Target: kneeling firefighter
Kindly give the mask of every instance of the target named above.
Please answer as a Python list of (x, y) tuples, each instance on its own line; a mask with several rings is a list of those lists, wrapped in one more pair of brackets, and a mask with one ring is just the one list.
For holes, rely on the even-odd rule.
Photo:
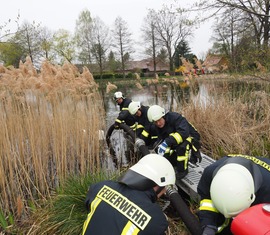
[(89, 190), (86, 199), (86, 206), (89, 213), (83, 227), (83, 235), (98, 234), (98, 235), (119, 234), (125, 235), (132, 234), (151, 235), (155, 234), (164, 235), (168, 227), (168, 222), (159, 205), (154, 202), (166, 192), (166, 186), (175, 184), (175, 173), (173, 167), (167, 159), (156, 154), (148, 154), (141, 159), (134, 165), (127, 170), (127, 171), (117, 182), (108, 180), (92, 185)]
[(145, 129), (142, 133), (142, 139), (146, 142), (147, 139), (152, 137), (153, 135), (158, 137), (158, 142), (160, 143), (158, 146), (158, 154), (163, 156), (167, 158), (177, 170), (176, 175), (177, 179), (183, 178), (188, 172), (188, 162), (189, 160), (193, 163), (201, 162), (202, 158), (200, 152), (200, 135), (193, 125), (189, 123), (185, 117), (178, 113), (174, 112), (165, 112), (165, 109), (158, 105), (154, 105), (149, 108), (147, 113), (149, 121), (155, 123), (149, 129)]

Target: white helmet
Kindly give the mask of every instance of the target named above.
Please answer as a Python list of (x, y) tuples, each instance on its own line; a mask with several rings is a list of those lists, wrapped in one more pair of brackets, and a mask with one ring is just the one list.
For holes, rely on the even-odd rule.
[(129, 104), (128, 108), (129, 112), (131, 115), (135, 115), (138, 110), (139, 108), (140, 110), (141, 106), (140, 102), (137, 102), (133, 101)]
[(118, 91), (114, 93), (114, 100), (116, 100), (120, 98), (124, 98), (123, 94), (121, 93), (123, 92)]
[(154, 105), (149, 108), (147, 113), (148, 119), (151, 122), (156, 121), (158, 120), (165, 115), (165, 109), (158, 105)]
[(250, 172), (244, 166), (234, 163), (230, 163), (220, 168), (214, 177), (211, 184), (210, 189), (210, 194), (214, 205), (217, 209), (220, 212), (227, 218), (233, 217), (237, 215), (244, 210), (250, 207), (255, 199), (254, 188), (254, 183), (253, 178)]
[(129, 169), (118, 181), (127, 185), (132, 188), (143, 191), (151, 188), (157, 185), (163, 187), (169, 185), (175, 185), (175, 172), (173, 167), (169, 161), (165, 158), (160, 155), (156, 154), (148, 154), (139, 160), (136, 164), (129, 168)]

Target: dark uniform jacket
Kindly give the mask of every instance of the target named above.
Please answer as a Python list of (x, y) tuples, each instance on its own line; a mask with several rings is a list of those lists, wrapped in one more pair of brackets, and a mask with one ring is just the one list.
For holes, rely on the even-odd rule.
[(86, 206), (89, 212), (88, 216), (85, 222), (83, 233), (85, 235), (121, 235), (129, 234), (136, 235), (134, 234), (145, 235), (164, 235), (168, 227), (168, 223), (165, 216), (156, 202), (157, 199), (156, 194), (153, 189), (146, 191), (140, 191), (132, 189), (121, 183), (110, 181), (104, 181), (99, 183), (98, 183), (91, 186), (88, 192), (86, 200)]
[(140, 136), (142, 132), (145, 128), (149, 128), (149, 126), (153, 123), (150, 123), (147, 116), (147, 112), (149, 108), (150, 107), (146, 106), (141, 105), (140, 111), (141, 109), (141, 115), (140, 117), (136, 116), (135, 115), (135, 120), (137, 123), (136, 133), (137, 137), (141, 137)]
[(150, 128), (143, 133), (144, 138), (143, 139), (149, 138), (154, 135), (158, 135), (158, 142), (160, 143), (165, 140), (169, 147), (174, 148), (178, 145), (184, 142), (188, 137), (192, 137), (196, 140), (199, 141), (200, 139), (200, 135), (194, 127), (189, 123), (185, 117), (178, 113), (174, 112), (167, 112), (164, 117), (165, 121), (165, 125), (163, 128), (159, 128), (154, 125), (150, 126)]
[[(235, 163), (240, 164), (248, 169), (253, 177), (255, 185), (255, 200), (251, 206), (254, 205), (267, 202), (270, 203), (270, 159), (259, 157), (254, 157), (238, 154), (236, 155), (229, 155), (220, 159), (214, 163), (206, 167), (199, 182), (197, 189), (202, 201), (206, 199), (211, 201), (210, 192), (210, 186), (213, 178), (218, 169), (226, 164), (231, 163)], [(221, 213), (213, 212), (209, 210), (201, 209), (198, 214), (202, 226), (210, 225), (218, 227), (224, 222), (225, 218)]]
[(135, 119), (129, 112), (128, 108), (129, 104), (133, 101), (131, 99), (125, 98), (124, 98), (122, 103), (118, 106), (120, 106), (120, 112), (116, 120), (116, 124), (117, 123), (121, 124), (120, 123), (124, 122), (129, 126), (130, 126), (134, 125), (135, 121)]

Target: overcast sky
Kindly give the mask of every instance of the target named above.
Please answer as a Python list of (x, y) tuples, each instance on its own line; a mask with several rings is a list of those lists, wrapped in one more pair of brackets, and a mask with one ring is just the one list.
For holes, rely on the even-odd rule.
[[(140, 29), (143, 23), (143, 19), (147, 14), (147, 10), (151, 8), (157, 10), (161, 9), (163, 4), (169, 4), (175, 2), (172, 0), (7, 0), (0, 6), (0, 26), (1, 26), (10, 19), (15, 20), (19, 12), (20, 15), (20, 24), (26, 19), (30, 24), (33, 20), (52, 30), (66, 29), (74, 33), (75, 24), (78, 17), (81, 12), (86, 9), (90, 11), (92, 17), (98, 16), (107, 26), (112, 27), (113, 24), (116, 17), (121, 16), (128, 24), (130, 31), (133, 35), (134, 40), (138, 41), (140, 36)], [(196, 54), (200, 59), (207, 51), (211, 46), (211, 42), (209, 42), (211, 35), (211, 21), (202, 25), (198, 29), (194, 30), (194, 38), (189, 43), (192, 53)], [(181, 7), (195, 1), (196, 0), (178, 0), (177, 2)], [(11, 29), (13, 24), (8, 24)], [(4, 33), (0, 31), (0, 37)]]

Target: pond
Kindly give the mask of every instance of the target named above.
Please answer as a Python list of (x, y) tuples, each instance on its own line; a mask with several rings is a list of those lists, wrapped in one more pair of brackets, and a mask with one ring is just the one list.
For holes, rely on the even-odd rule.
[[(181, 87), (176, 85), (166, 84), (155, 84), (144, 86), (143, 90), (135, 87), (123, 87), (118, 91), (122, 91), (125, 96), (135, 101), (139, 101), (144, 105), (150, 106), (151, 105), (157, 104), (163, 107), (167, 110), (181, 110), (181, 108), (185, 103), (194, 102), (202, 106), (210, 105), (214, 105), (215, 101), (218, 97), (225, 96), (232, 100), (239, 97), (240, 97), (250, 103), (250, 94), (258, 92), (263, 92), (270, 94), (270, 84), (265, 82), (243, 81), (239, 81), (209, 80), (202, 80), (191, 86)], [(113, 95), (116, 90), (107, 95), (104, 91), (104, 102), (106, 113), (106, 119), (107, 127), (113, 124), (119, 113), (119, 106), (113, 101)], [(127, 146), (125, 141), (125, 137), (121, 131), (116, 131), (112, 137), (112, 141), (116, 149), (117, 154), (123, 156), (127, 150)]]
[[(124, 94), (124, 96), (134, 101), (140, 101), (144, 105), (148, 106), (158, 104), (162, 106), (167, 110), (172, 110), (172, 108), (177, 108), (181, 102), (182, 99), (188, 101), (189, 99), (189, 86), (183, 90), (173, 86), (156, 84), (147, 86), (142, 89), (127, 87), (118, 90)], [(118, 160), (118, 162), (122, 162), (120, 164), (124, 166), (128, 164), (127, 156), (131, 157), (135, 154), (129, 151), (133, 146), (126, 141), (126, 137), (125, 133), (121, 130), (115, 130), (112, 134), (110, 139)], [(106, 113), (106, 123), (108, 128), (113, 124), (118, 115), (120, 111), (119, 107), (113, 99), (113, 95), (116, 90), (108, 94), (104, 94), (104, 102)], [(109, 168), (111, 168), (113, 163), (109, 162)]]
[[(157, 84), (144, 86), (142, 90), (135, 87), (124, 87), (119, 89), (126, 97), (131, 99), (134, 101), (140, 101), (144, 105), (148, 106), (157, 104), (163, 107), (167, 110), (180, 110), (184, 103), (195, 102), (203, 106), (208, 104), (212, 104), (217, 95), (220, 96), (225, 95), (231, 97), (232, 99), (254, 91), (263, 91), (269, 92), (270, 88), (269, 84), (256, 82), (240, 81), (223, 81), (213, 80), (209, 81), (205, 80), (198, 81), (190, 86), (179, 86), (179, 84)], [(104, 100), (107, 122), (107, 126), (113, 123), (119, 112), (119, 107), (113, 99), (113, 95), (116, 90), (108, 94), (104, 93)]]
[[(125, 97), (129, 98), (134, 101), (140, 101), (144, 105), (149, 106), (157, 104), (163, 107), (167, 110), (171, 110), (177, 108), (183, 101), (188, 102), (190, 99), (190, 89), (191, 88), (187, 87), (183, 89), (175, 87), (176, 86), (160, 85), (151, 85), (147, 86), (142, 89), (126, 87), (118, 90), (123, 93)], [(107, 122), (107, 126), (113, 123), (119, 112), (119, 107), (113, 99), (113, 92), (109, 94), (105, 94), (104, 100)], [(202, 94), (197, 94), (198, 97)], [(206, 95), (208, 94), (203, 94)]]

